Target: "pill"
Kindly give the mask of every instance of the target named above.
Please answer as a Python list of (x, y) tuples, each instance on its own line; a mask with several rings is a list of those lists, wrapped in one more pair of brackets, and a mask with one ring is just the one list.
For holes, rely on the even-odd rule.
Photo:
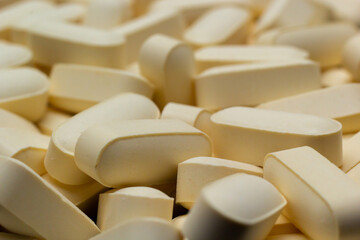
[(286, 234), (299, 233), (299, 231), (284, 215), (280, 215), (276, 221), (269, 235), (281, 235)]
[(162, 192), (156, 189), (148, 187), (129, 187), (121, 189), (109, 191), (100, 195), (99, 200), (99, 206), (98, 211), (97, 224), (102, 231), (109, 229), (123, 222), (137, 218), (148, 217), (156, 217), (170, 221), (172, 218), (174, 200)]
[(358, 133), (357, 133), (351, 137), (344, 143), (343, 148), (343, 153), (344, 159), (343, 157), (344, 162), (342, 168), (341, 168), (344, 172), (348, 172), (353, 168), (360, 163), (360, 150), (358, 146), (359, 146), (360, 142), (360, 134)]
[(75, 157), (76, 165), (84, 172), (105, 186), (113, 187), (117, 187), (133, 185), (150, 185), (167, 183), (176, 179), (177, 164), (193, 157), (202, 156), (210, 156), (212, 152), (210, 139), (203, 133), (197, 129), (179, 120), (172, 120), (143, 119), (139, 120), (130, 120), (94, 126), (88, 129), (81, 134), (75, 148)]
[(119, 34), (68, 23), (52, 21), (43, 21), (29, 27), (29, 46), (33, 51), (34, 57), (34, 61), (39, 64), (45, 66), (50, 67), (54, 64), (59, 63), (73, 63), (107, 67), (120, 68), (124, 66), (125, 38)]
[(36, 69), (24, 67), (25, 68), (6, 69), (0, 70), (0, 108), (2, 108), (17, 114), (31, 121), (37, 121), (45, 114), (47, 103), (47, 96), (49, 85), (47, 76)]
[(320, 75), (319, 68), (317, 64), (308, 60), (292, 59), (293, 60), (247, 64), (242, 64), (216, 67), (209, 69), (198, 75), (195, 81), (196, 95), (196, 101), (198, 106), (213, 110), (218, 110), (232, 106), (253, 106), (265, 102), (277, 99), (284, 97), (298, 94), (320, 88)]
[(303, 232), (311, 238), (319, 240), (348, 239), (358, 239), (360, 235), (360, 229), (358, 228), (360, 220), (360, 210), (359, 206), (360, 196), (360, 190), (359, 185), (338, 168), (332, 164), (322, 155), (310, 147), (300, 147), (269, 154), (265, 159), (264, 172), (264, 178), (272, 183), (288, 200), (288, 204), (285, 208), (283, 214)]
[(100, 103), (74, 116), (64, 123), (62, 124), (53, 132), (45, 160), (45, 167), (51, 177), (65, 184), (72, 185), (80, 185), (91, 181), (91, 178), (78, 169), (74, 161), (74, 156), (75, 146), (80, 136), (85, 130), (93, 125), (98, 124), (127, 119), (135, 119), (148, 118), (152, 119), (159, 118), (160, 113), (155, 104), (149, 99), (141, 95), (130, 93), (121, 94)]
[(0, 181), (3, 185), (0, 189), (0, 203), (1, 207), (0, 224), (8, 230), (14, 233), (44, 239), (70, 239), (83, 240), (88, 239), (100, 232), (96, 225), (83, 213), (39, 176), (24, 164), (16, 160), (2, 156), (0, 158)]
[(173, 219), (172, 220), (171, 222), (173, 226), (174, 226), (180, 231), (182, 231), (182, 229), (186, 220), (187, 216), (188, 215), (182, 215), (180, 216), (179, 216)]
[(198, 107), (189, 105), (181, 104), (170, 102), (164, 108), (161, 115), (161, 119), (176, 119), (181, 120), (210, 135), (210, 120), (211, 112), (203, 108)]
[(285, 46), (273, 46), (251, 45), (223, 45), (221, 46), (214, 46), (206, 47), (198, 49), (195, 53), (195, 59), (197, 67), (197, 71), (200, 72), (213, 67), (225, 65), (242, 64), (275, 61), (282, 60), (301, 59), (309, 57), (306, 51), (293, 47)]
[(335, 16), (333, 17), (340, 19), (341, 19), (352, 22), (358, 25), (360, 24), (360, 18), (358, 12), (359, 14), (360, 8), (360, 2), (357, 0), (344, 0), (340, 1), (334, 0), (319, 0), (318, 2), (322, 3), (323, 4), (327, 7), (332, 10), (332, 12)]
[(275, 0), (270, 2), (266, 9), (263, 13), (258, 21), (254, 30), (257, 33), (272, 28), (286, 27), (303, 26), (319, 24), (327, 21), (329, 17), (328, 9), (323, 6), (315, 1), (303, 0)]
[(0, 239), (5, 240), (37, 240), (34, 238), (28, 237), (14, 234), (2, 232), (0, 232)]
[(114, 29), (113, 32), (121, 36), (125, 36), (126, 40), (126, 49), (125, 60), (126, 64), (132, 63), (138, 59), (139, 54), (141, 47), (147, 38), (148, 38), (155, 33), (159, 34), (163, 34), (175, 38), (180, 39), (185, 29), (185, 24), (182, 16), (179, 12), (175, 11), (164, 11), (159, 13), (155, 14), (150, 13), (130, 21), (129, 21)]
[(4, 109), (0, 109), (0, 128), (14, 128), (32, 132), (36, 133), (40, 133), (39, 129), (31, 122), (28, 120), (18, 115)]
[(32, 58), (32, 54), (31, 50), (25, 47), (19, 45), (6, 42), (2, 41), (0, 41), (0, 53), (1, 51), (0, 60), (0, 69), (6, 68), (17, 67), (25, 65), (27, 65), (31, 62)]
[(167, 221), (160, 218), (150, 217), (140, 218), (127, 221), (116, 226), (109, 230), (105, 231), (89, 240), (111, 240), (115, 239), (128, 240), (137, 240), (141, 239), (154, 240), (182, 240), (181, 233)]
[(37, 124), (39, 128), (43, 134), (51, 136), (52, 132), (60, 125), (66, 121), (70, 118), (71, 118), (71, 115), (68, 114), (57, 110), (52, 108), (48, 108), (45, 114), (42, 118)]
[(262, 169), (253, 165), (234, 161), (210, 157), (195, 157), (197, 158), (192, 158), (181, 163), (178, 166), (176, 202), (188, 209), (192, 207), (201, 191), (204, 186), (214, 181), (227, 176), (237, 173), (245, 173), (253, 175), (262, 177)]
[(332, 118), (338, 121), (342, 124), (342, 129), (343, 133), (350, 133), (360, 130), (360, 124), (359, 120), (360, 114), (360, 84), (353, 83), (351, 84), (346, 84), (324, 89), (309, 92), (265, 103), (258, 106), (259, 108), (290, 112), (309, 114), (323, 117)]
[(175, 39), (162, 35), (157, 34), (150, 37), (143, 45), (141, 49), (138, 62), (139, 64), (141, 74), (155, 84), (155, 90), (154, 101), (162, 108), (169, 102), (188, 104), (192, 105), (194, 96), (192, 81), (195, 73), (195, 64), (192, 49), (185, 44)]
[(346, 68), (351, 72), (354, 78), (358, 81), (360, 81), (360, 34), (357, 34), (357, 35), (353, 37), (346, 43), (344, 48), (343, 51), (343, 63)]
[(297, 47), (308, 51), (311, 59), (318, 62), (323, 67), (331, 67), (340, 64), (342, 60), (342, 54), (343, 48), (347, 40), (354, 35), (357, 31), (356, 27), (349, 23), (337, 22), (304, 27), (292, 27), (277, 29), (261, 34), (257, 40), (258, 43), (274, 45), (287, 45)]
[(354, 81), (353, 77), (346, 69), (342, 68), (332, 68), (322, 73), (321, 80), (322, 86), (326, 87), (330, 87), (337, 86), (343, 84), (355, 82)]
[(251, 108), (241, 107), (233, 107), (219, 111), (211, 116), (212, 128), (212, 136), (214, 147), (214, 156), (252, 164), (262, 166), (266, 154), (271, 152), (283, 150), (290, 148), (304, 146), (310, 146), (317, 150), (326, 157), (333, 163), (338, 166), (342, 166), (342, 145), (341, 124), (331, 119), (309, 115)]
[(194, 22), (191, 26), (186, 29), (184, 36), (185, 41), (195, 47), (209, 46), (213, 45), (228, 44), (238, 44), (246, 42), (250, 23), (251, 19), (251, 15), (248, 11), (241, 8), (232, 7), (221, 7), (213, 9), (207, 12)]
[(20, 161), (31, 167), (34, 171), (40, 175), (42, 175), (46, 173), (44, 166), (44, 159), (49, 143), (50, 139), (48, 136), (38, 133), (21, 129), (9, 128), (0, 128), (0, 154), (4, 156), (11, 157)]
[(266, 240), (309, 240), (309, 238), (304, 235), (300, 233), (295, 233), (297, 234), (283, 234), (272, 236), (267, 237)]
[(147, 79), (125, 71), (107, 68), (72, 64), (56, 64), (52, 69), (50, 77), (50, 81), (49, 100), (52, 105), (58, 108), (69, 112), (76, 113), (80, 112), (102, 101), (118, 94), (130, 92), (140, 94), (145, 96), (151, 98), (153, 94), (153, 86)]
[(208, 184), (202, 189), (201, 193), (194, 206), (190, 211), (184, 225), (183, 232), (186, 238), (196, 240), (242, 239), (253, 240), (264, 239), (280, 214), (281, 210), (285, 207), (286, 203), (285, 199), (278, 191), (275, 187), (265, 180), (259, 177), (241, 173), (229, 176)]

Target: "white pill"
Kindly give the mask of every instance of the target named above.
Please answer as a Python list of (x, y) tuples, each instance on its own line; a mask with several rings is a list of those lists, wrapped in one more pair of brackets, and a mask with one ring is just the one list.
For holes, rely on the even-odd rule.
[(10, 43), (6, 42), (0, 41), (0, 53), (1, 51), (0, 60), (0, 69), (6, 68), (17, 67), (29, 64), (31, 62), (32, 58), (32, 54), (31, 50), (27, 48), (20, 45)]
[(351, 72), (354, 78), (358, 81), (360, 81), (360, 34), (359, 34), (348, 40), (348, 41), (345, 45), (345, 46), (343, 50), (343, 63), (346, 68)]
[(42, 133), (51, 136), (53, 131), (59, 126), (66, 121), (71, 118), (71, 115), (57, 110), (56, 109), (48, 108), (45, 114), (40, 121), (37, 122), (37, 124)]
[(32, 132), (36, 133), (40, 133), (39, 129), (31, 122), (28, 120), (18, 115), (4, 109), (0, 109), (0, 128), (14, 128)]

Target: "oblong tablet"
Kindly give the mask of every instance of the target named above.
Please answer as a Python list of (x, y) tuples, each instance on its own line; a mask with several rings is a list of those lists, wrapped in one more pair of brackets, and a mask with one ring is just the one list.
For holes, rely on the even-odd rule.
[(53, 131), (59, 126), (66, 121), (71, 118), (71, 115), (51, 108), (48, 108), (45, 114), (42, 118), (37, 124), (42, 133), (51, 136)]
[(195, 73), (195, 64), (192, 49), (185, 44), (177, 40), (164, 35), (155, 34), (145, 41), (141, 49), (138, 60), (141, 73), (144, 76), (154, 83), (155, 89), (154, 101), (162, 108), (169, 102), (174, 102), (186, 104), (192, 104), (194, 96), (192, 81)]
[(360, 151), (359, 147), (360, 141), (360, 134), (358, 133), (357, 133), (351, 137), (344, 142), (343, 147), (343, 165), (341, 168), (344, 172), (348, 172), (353, 168), (360, 163)]
[(286, 46), (273, 46), (251, 45), (237, 46), (239, 45), (224, 45), (222, 46), (217, 46), (205, 47), (200, 49), (195, 52), (195, 59), (197, 67), (197, 71), (201, 72), (209, 68), (223, 65), (242, 64), (252, 63), (273, 61), (293, 59), (300, 59), (307, 58), (309, 54), (305, 51), (294, 47)]
[(317, 64), (307, 60), (294, 59), (283, 61), (233, 65), (216, 67), (209, 69), (198, 75), (195, 81), (196, 95), (196, 101), (198, 106), (213, 110), (217, 110), (232, 106), (253, 106), (265, 102), (309, 91), (320, 88), (320, 72)]
[(0, 70), (0, 108), (2, 108), (15, 113), (31, 121), (38, 121), (44, 114), (46, 110), (49, 85), (47, 77), (42, 73), (36, 69), (32, 68), (18, 68), (12, 69)]
[(178, 165), (177, 181), (176, 194), (176, 202), (188, 209), (192, 207), (199, 194), (204, 186), (214, 181), (227, 176), (237, 173), (245, 173), (262, 177), (262, 169), (253, 165), (234, 161), (210, 157), (197, 157), (186, 160)]
[(330, 23), (326, 24), (304, 27), (297, 27), (283, 28), (267, 32), (259, 36), (258, 43), (287, 45), (297, 47), (308, 51), (312, 60), (319, 62), (322, 67), (330, 67), (341, 63), (342, 59), (342, 50), (347, 40), (352, 36), (356, 34), (357, 30), (354, 25), (347, 23)]
[(264, 239), (280, 214), (281, 210), (286, 206), (286, 199), (279, 193), (277, 189), (268, 182), (260, 177), (239, 173), (223, 178), (207, 185), (202, 191), (194, 206), (190, 211), (183, 227), (183, 232), (186, 238), (197, 240), (241, 239), (253, 240)]
[(118, 225), (113, 228), (98, 235), (89, 240), (112, 240), (116, 239), (127, 240), (138, 240), (142, 239), (151, 240), (182, 240), (181, 233), (167, 221), (163, 219), (151, 217), (141, 218), (130, 220)]
[(114, 69), (90, 66), (70, 64), (56, 64), (52, 69), (50, 77), (50, 88), (49, 92), (50, 98), (49, 100), (52, 105), (59, 108), (70, 112), (77, 113), (82, 111), (106, 99), (114, 96), (118, 94), (130, 92), (140, 94), (145, 96), (151, 98), (154, 90), (152, 85), (147, 79), (125, 71)]
[(96, 225), (83, 213), (68, 200), (59, 193), (28, 167), (24, 164), (13, 159), (2, 156), (0, 158), (0, 181), (3, 185), (0, 189), (0, 206), (2, 214), (0, 214), (0, 224), (8, 230), (15, 233), (34, 237), (42, 239), (54, 239), (85, 240), (90, 238), (100, 232)]
[(310, 147), (301, 147), (268, 154), (265, 160), (264, 171), (264, 178), (274, 184), (289, 202), (283, 213), (291, 221), (303, 232), (312, 239), (323, 240), (358, 239), (360, 236), (360, 230), (358, 227), (360, 223), (360, 210), (359, 206), (360, 198), (360, 190), (359, 185), (338, 168), (332, 164), (322, 155)]
[(17, 67), (24, 65), (27, 65), (32, 59), (32, 54), (31, 50), (23, 46), (6, 42), (0, 41), (0, 53), (1, 51), (0, 60), (0, 69), (4, 68)]
[(57, 63), (72, 63), (107, 67), (120, 68), (124, 66), (124, 62), (125, 54), (124, 50), (125, 38), (119, 34), (116, 34), (109, 32), (78, 25), (52, 21), (43, 21), (33, 25), (29, 29), (29, 45), (33, 52), (35, 62), (41, 65), (49, 67)]
[(345, 84), (324, 89), (309, 92), (273, 101), (259, 105), (258, 108), (276, 110), (290, 112), (309, 114), (323, 117), (332, 118), (338, 121), (342, 124), (342, 129), (344, 133), (350, 133), (360, 130), (360, 84), (353, 83), (351, 84)]
[(200, 156), (209, 156), (212, 154), (211, 143), (209, 139), (205, 134), (193, 127), (179, 120), (165, 120), (147, 119), (145, 120), (130, 120), (109, 124), (105, 124), (92, 127), (82, 133), (76, 145), (75, 152), (75, 157), (76, 165), (84, 172), (105, 186), (117, 187), (133, 185), (150, 185), (161, 184), (170, 182), (176, 178), (177, 164), (193, 157)]
[(343, 51), (343, 63), (345, 67), (349, 70), (357, 81), (360, 81), (360, 34), (358, 34), (347, 41), (345, 45)]
[(76, 115), (61, 125), (53, 132), (47, 154), (45, 160), (45, 168), (52, 177), (65, 184), (74, 185), (84, 184), (90, 181), (92, 179), (78, 169), (74, 161), (74, 157), (75, 145), (83, 131), (84, 131), (92, 125), (128, 119), (142, 119), (147, 118), (154, 119), (158, 118), (160, 114), (158, 109), (154, 103), (149, 99), (141, 95), (130, 93), (118, 95), (110, 99), (100, 103)]
[(218, 112), (212, 115), (211, 119), (212, 123), (212, 137), (214, 145), (214, 156), (217, 157), (250, 163), (255, 165), (262, 166), (264, 158), (267, 153), (306, 145), (312, 147), (328, 158), (331, 162), (338, 166), (342, 166), (342, 147), (341, 124), (331, 119), (308, 115), (241, 107), (232, 107)]
[(196, 47), (225, 44), (235, 44), (244, 43), (247, 39), (248, 31), (251, 18), (251, 14), (246, 10), (240, 8), (229, 6), (225, 6), (210, 10), (204, 14), (199, 18), (185, 31), (184, 36), (184, 40), (188, 43)]
[(40, 133), (39, 129), (31, 122), (28, 120), (18, 115), (4, 109), (0, 109), (0, 128), (12, 128), (21, 129), (27, 131), (35, 132), (36, 133)]
[(270, 235), (281, 235), (286, 234), (299, 233), (299, 231), (286, 217), (281, 214), (276, 221), (269, 234)]
[(97, 224), (102, 231), (109, 229), (123, 222), (137, 218), (148, 217), (156, 217), (170, 221), (172, 218), (174, 200), (159, 190), (149, 187), (130, 187), (117, 190), (113, 190), (101, 194), (99, 198), (99, 203), (97, 220)]
[(321, 80), (322, 86), (327, 87), (331, 87), (340, 85), (354, 82), (354, 78), (349, 71), (348, 71), (344, 68), (332, 68), (328, 70), (327, 70), (322, 73)]

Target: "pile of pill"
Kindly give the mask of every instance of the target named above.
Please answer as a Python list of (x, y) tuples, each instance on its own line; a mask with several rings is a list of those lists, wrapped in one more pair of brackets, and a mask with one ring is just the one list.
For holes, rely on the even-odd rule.
[(360, 240), (360, 0), (0, 0), (0, 240), (297, 240)]

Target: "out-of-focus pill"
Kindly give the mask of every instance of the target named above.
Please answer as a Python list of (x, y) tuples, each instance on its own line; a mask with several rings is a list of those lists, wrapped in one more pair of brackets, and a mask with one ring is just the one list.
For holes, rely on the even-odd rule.
[(18, 115), (4, 109), (0, 109), (0, 128), (14, 128), (37, 133), (40, 133), (39, 129), (31, 122), (28, 120)]
[(8, 233), (2, 232), (0, 232), (0, 233), (0, 239), (3, 240), (36, 240), (35, 238), (24, 236)]
[(184, 206), (185, 208), (190, 209), (193, 205), (199, 194), (204, 186), (214, 181), (227, 176), (237, 173), (245, 173), (262, 177), (262, 169), (253, 165), (234, 161), (216, 158), (208, 157), (197, 157), (185, 161), (179, 164), (178, 167), (177, 183), (176, 202)]
[(357, 81), (360, 81), (360, 34), (359, 34), (354, 37), (353, 37), (346, 43), (344, 48), (343, 51), (343, 61), (344, 65), (352, 74)]
[(333, 163), (338, 166), (342, 166), (342, 145), (341, 124), (331, 119), (309, 115), (259, 109), (240, 107), (232, 107), (218, 112), (212, 115), (211, 119), (212, 125), (212, 137), (214, 145), (214, 155), (217, 157), (250, 163), (255, 165), (262, 166), (266, 154), (272, 152), (305, 145), (310, 146), (317, 150), (326, 157)]
[(360, 133), (357, 133), (354, 135), (345, 142), (343, 146), (343, 153), (344, 159), (343, 157), (344, 162), (342, 168), (341, 168), (344, 172), (348, 172), (349, 171), (353, 168), (360, 163), (360, 148), (359, 150), (360, 142)]
[(91, 240), (112, 240), (116, 239), (127, 240), (137, 240), (141, 239), (152, 240), (182, 240), (181, 233), (167, 221), (160, 218), (150, 217), (140, 218), (127, 221), (116, 226), (111, 229), (100, 234), (90, 239)]
[(232, 106), (252, 106), (269, 101), (298, 94), (320, 88), (320, 71), (318, 65), (311, 61), (299, 59), (291, 59), (282, 61), (234, 65), (215, 67), (207, 70), (197, 76), (195, 83), (197, 105), (212, 110), (217, 110)]
[(120, 35), (126, 37), (126, 44), (125, 48), (126, 53), (125, 60), (126, 64), (130, 64), (137, 60), (139, 55), (140, 49), (144, 42), (148, 38), (155, 33), (162, 34), (179, 39), (182, 37), (185, 28), (185, 24), (182, 16), (179, 12), (173, 11), (165, 11), (160, 13), (148, 14), (128, 22), (114, 29), (113, 32)]
[(4, 156), (11, 157), (20, 161), (31, 167), (34, 171), (40, 175), (42, 175), (46, 173), (44, 166), (44, 159), (49, 143), (50, 139), (48, 136), (33, 132), (29, 131), (24, 131), (23, 129), (7, 128), (0, 128), (0, 154)]
[(222, 46), (218, 46), (206, 47), (200, 49), (195, 52), (195, 59), (197, 67), (197, 71), (201, 72), (209, 68), (225, 65), (240, 64), (274, 61), (283, 60), (300, 59), (307, 58), (309, 54), (305, 51), (301, 49), (296, 48), (287, 46), (273, 46), (251, 45), (246, 45), (241, 46), (235, 45), (226, 45)]
[(332, 68), (322, 73), (321, 80), (322, 86), (327, 87), (331, 87), (340, 85), (353, 82), (354, 80), (353, 76), (345, 69), (343, 68)]
[(131, 73), (121, 70), (82, 65), (66, 64), (57, 64), (52, 69), (50, 77), (50, 88), (49, 92), (50, 98), (49, 100), (52, 105), (63, 110), (75, 113), (80, 112), (102, 101), (118, 94), (131, 92), (143, 95), (151, 99), (154, 90), (152, 84), (146, 79)]
[(185, 44), (175, 39), (162, 35), (153, 35), (142, 46), (139, 57), (139, 65), (141, 73), (144, 76), (154, 83), (155, 87), (155, 92), (154, 101), (162, 108), (169, 102), (174, 102), (186, 104), (192, 104), (194, 96), (192, 81), (195, 73), (195, 64), (192, 49)]
[(293, 234), (283, 234), (272, 236), (267, 237), (265, 240), (310, 240), (309, 238), (304, 235), (300, 233), (295, 233)]
[(203, 15), (198, 19), (185, 31), (184, 36), (185, 41), (190, 44), (196, 47), (215, 45), (226, 44), (237, 44), (244, 43), (247, 39), (247, 38), (251, 16), (249, 12), (241, 8), (232, 7), (227, 7), (216, 8), (211, 10)]
[(273, 30), (260, 35), (257, 41), (259, 43), (277, 45), (287, 45), (297, 47), (305, 50), (310, 53), (310, 58), (320, 63), (321, 67), (329, 67), (340, 64), (342, 60), (342, 54), (343, 48), (347, 40), (357, 33), (357, 28), (353, 25), (349, 23), (329, 23), (327, 24), (310, 26), (306, 27), (292, 27)]
[(78, 25), (68, 23), (51, 21), (43, 21), (29, 27), (29, 45), (33, 52), (35, 62), (41, 65), (49, 67), (57, 63), (73, 63), (109, 67), (116, 68), (120, 68), (124, 66), (125, 52), (125, 39), (122, 35)]
[(128, 119), (154, 119), (158, 118), (160, 114), (158, 109), (154, 103), (149, 99), (141, 95), (130, 93), (129, 93), (116, 96), (108, 100), (102, 102), (84, 111), (79, 113), (61, 125), (53, 132), (46, 157), (45, 158), (45, 168), (52, 177), (65, 184), (74, 185), (80, 185), (91, 181), (91, 178), (81, 171), (79, 170), (74, 161), (74, 156), (75, 146), (81, 134), (88, 128), (96, 124), (106, 123), (116, 121)]
[(356, 239), (360, 238), (360, 230), (358, 227), (360, 223), (360, 190), (359, 185), (338, 168), (332, 164), (322, 155), (310, 147), (301, 147), (268, 154), (265, 160), (264, 171), (264, 178), (274, 184), (285, 197), (288, 201), (288, 205), (284, 209), (283, 214), (303, 232), (312, 239), (323, 240)]
[(183, 215), (179, 216), (175, 218), (171, 221), (172, 225), (176, 227), (179, 231), (182, 231), (182, 229), (186, 220), (187, 216), (188, 215)]
[(155, 217), (164, 219), (170, 221), (172, 218), (174, 200), (162, 192), (156, 189), (148, 187), (129, 187), (118, 190), (114, 190), (101, 194), (99, 198), (99, 206), (98, 211), (97, 224), (102, 232), (109, 229), (120, 223), (137, 218), (148, 217)]
[(0, 41), (0, 53), (1, 51), (0, 60), (0, 69), (5, 68), (17, 67), (29, 64), (32, 59), (32, 54), (31, 50), (25, 47), (15, 44)]
[(277, 100), (262, 104), (258, 106), (258, 108), (308, 114), (315, 115), (323, 117), (332, 118), (338, 121), (342, 124), (342, 129), (343, 133), (348, 133), (358, 131), (360, 130), (360, 84), (353, 83), (351, 84), (346, 84), (324, 89), (309, 92), (290, 97)]
[(151, 185), (167, 183), (173, 181), (176, 177), (177, 164), (193, 157), (202, 156), (211, 156), (212, 152), (210, 139), (203, 133), (195, 128), (179, 120), (167, 120), (148, 119), (144, 120), (131, 120), (94, 126), (88, 129), (81, 134), (75, 148), (75, 157), (76, 165), (84, 172), (105, 186), (117, 187), (133, 185)]
[(194, 206), (190, 211), (183, 227), (183, 232), (186, 238), (193, 240), (208, 240), (231, 239), (242, 239), (253, 240), (264, 239), (280, 214), (281, 210), (286, 206), (286, 199), (279, 193), (277, 189), (268, 182), (260, 177), (244, 174), (234, 174), (211, 183), (204, 187)]
[(2, 108), (15, 113), (31, 121), (38, 121), (44, 114), (46, 110), (49, 85), (46, 75), (35, 69), (31, 68), (18, 68), (14, 69), (10, 69), (0, 70), (0, 108)]
[(319, 4), (315, 1), (307, 0), (274, 0), (269, 4), (257, 23), (254, 31), (258, 33), (267, 29), (272, 28), (284, 27), (297, 26), (303, 26), (322, 23), (326, 21), (329, 16), (329, 12), (327, 8)]
[(340, 1), (336, 0), (316, 0), (319, 2), (323, 4), (327, 7), (331, 9), (333, 13), (337, 18), (355, 23), (355, 24), (360, 25), (360, 14), (359, 16), (360, 8), (360, 2), (357, 0), (344, 0)]
[(269, 235), (281, 235), (286, 234), (299, 233), (299, 231), (285, 216), (281, 215), (280, 215), (276, 221)]
[(58, 240), (62, 239), (77, 240), (85, 240), (90, 238), (100, 232), (96, 225), (83, 213), (68, 200), (59, 193), (26, 165), (16, 160), (2, 156), (0, 158), (0, 181), (3, 185), (0, 189), (0, 203), (1, 207), (0, 224), (8, 230), (15, 233), (42, 239), (51, 239)]
[(72, 116), (68, 114), (51, 108), (48, 108), (44, 116), (43, 117), (37, 124), (42, 133), (47, 135), (51, 136), (52, 132), (60, 125), (66, 121)]

